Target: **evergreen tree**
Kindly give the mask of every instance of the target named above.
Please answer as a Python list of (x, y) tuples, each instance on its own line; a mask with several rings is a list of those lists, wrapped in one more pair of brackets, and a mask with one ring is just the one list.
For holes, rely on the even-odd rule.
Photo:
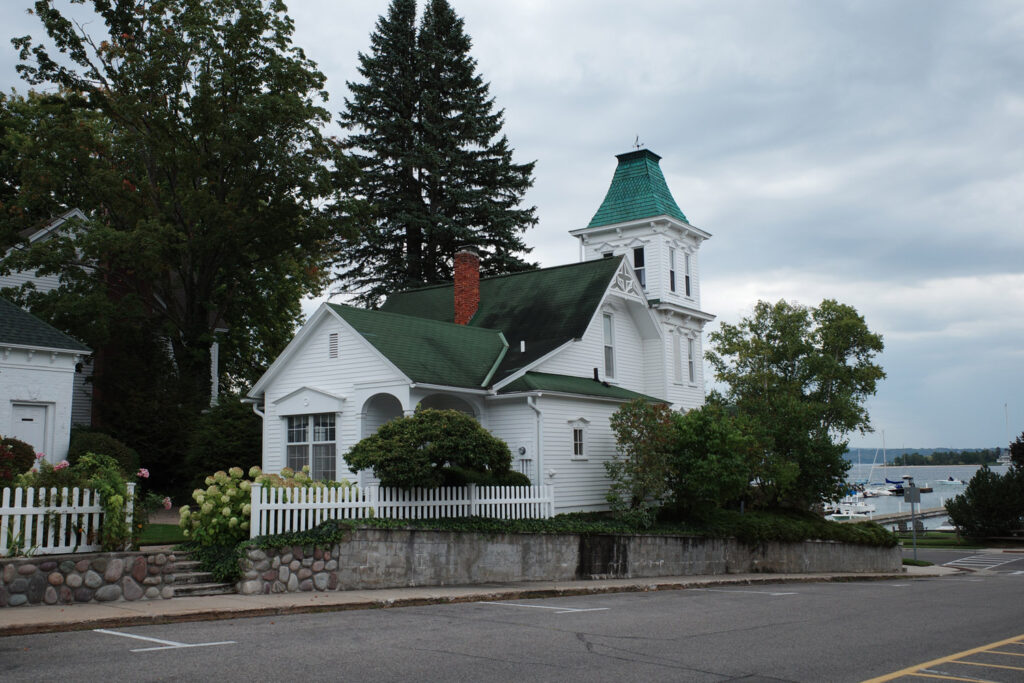
[(466, 243), (479, 249), (483, 274), (501, 274), (535, 267), (520, 258), (529, 251), (520, 235), (537, 221), (534, 208), (518, 208), (532, 181), (533, 163), (515, 165), (507, 138), (501, 134), (504, 113), (495, 110), (489, 87), (477, 72), (463, 22), (445, 0), (432, 0), (426, 8), (418, 32), (415, 25), (416, 0), (393, 0), (386, 16), (381, 17), (371, 38), (370, 54), (359, 54), (360, 72), (366, 82), (348, 84), (352, 94), (339, 118), (340, 125), (351, 132), (346, 142), (361, 166), (360, 194), (374, 206), (372, 221), (362, 229), (337, 278), (343, 291), (354, 292), (364, 304), (375, 305), (389, 292), (452, 280), (452, 255)]

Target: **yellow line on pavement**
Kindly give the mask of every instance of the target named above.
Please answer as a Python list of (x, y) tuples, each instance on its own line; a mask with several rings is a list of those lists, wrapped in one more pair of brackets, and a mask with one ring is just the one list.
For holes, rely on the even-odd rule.
[(1013, 670), (1024, 671), (1024, 667), (1019, 667), (986, 663), (957, 660), (949, 663), (964, 664), (985, 667)]
[(997, 683), (997, 682), (974, 678), (964, 678), (952, 676), (941, 675), (919, 672), (914, 672), (909, 676), (916, 677), (921, 677), (957, 681), (964, 681), (970, 683)]
[(1024, 657), (1024, 652), (1009, 652), (997, 650), (991, 650), (987, 652), (990, 654), (997, 654), (1002, 655), (1013, 656)]
[[(923, 674), (918, 672), (936, 665), (947, 663), (957, 659), (1009, 644), (1020, 644), (1024, 639), (1024, 634), (1014, 637), (933, 660), (878, 677), (866, 680), (862, 683), (884, 683), (904, 676), (915, 675), (929, 677), (937, 677), (930, 674)], [(967, 679), (950, 679), (954, 680), (969, 680)]]

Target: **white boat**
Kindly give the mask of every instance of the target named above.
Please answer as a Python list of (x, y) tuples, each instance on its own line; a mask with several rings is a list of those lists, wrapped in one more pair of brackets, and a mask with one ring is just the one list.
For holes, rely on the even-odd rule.
[(963, 486), (964, 482), (961, 480), (950, 477), (946, 480), (939, 480), (933, 483), (944, 485), (950, 485)]
[(831, 521), (843, 522), (854, 521), (871, 521), (871, 514), (866, 512), (840, 511), (831, 514), (825, 515), (825, 519)]

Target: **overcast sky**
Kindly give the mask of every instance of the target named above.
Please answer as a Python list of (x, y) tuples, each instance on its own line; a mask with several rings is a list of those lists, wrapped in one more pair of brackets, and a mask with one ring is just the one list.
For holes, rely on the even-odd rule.
[[(855, 306), (887, 345), (879, 360), (889, 375), (868, 405), (876, 433), (852, 438), (851, 445), (874, 448), (885, 438), (888, 447), (1001, 447), (1024, 430), (1024, 18), (1024, 3), (975, 0), (749, 1), (451, 0), (473, 41), (473, 56), (506, 118), (505, 129), (518, 161), (536, 161), (535, 183), (526, 200), (537, 207), (540, 224), (525, 236), (541, 266), (553, 266), (578, 260), (578, 244), (566, 231), (587, 225), (603, 198), (615, 166), (614, 155), (630, 150), (635, 137), (659, 156), (669, 187), (691, 223), (713, 234), (700, 251), (703, 309), (735, 324), (761, 298), (815, 305), (827, 296)], [(296, 40), (328, 77), (329, 109), (339, 111), (378, 16), (387, 10), (384, 0), (290, 0)], [(33, 18), (14, 8), (27, 0), (6, 0), (2, 14), (7, 35), (44, 35)], [(0, 51), (0, 85), (25, 91), (14, 70), (16, 55), (10, 47)]]

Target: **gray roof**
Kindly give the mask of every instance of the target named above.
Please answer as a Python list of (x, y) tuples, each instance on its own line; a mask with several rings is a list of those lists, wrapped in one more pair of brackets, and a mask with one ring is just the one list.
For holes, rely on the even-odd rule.
[(6, 299), (0, 297), (0, 345), (8, 344), (50, 350), (72, 351), (90, 353), (91, 349), (80, 342), (33, 315), (25, 311)]

